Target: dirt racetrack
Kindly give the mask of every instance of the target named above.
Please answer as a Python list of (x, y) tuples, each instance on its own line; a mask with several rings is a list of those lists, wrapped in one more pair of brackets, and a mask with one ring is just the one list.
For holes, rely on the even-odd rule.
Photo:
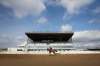
[(73, 54), (71, 55), (72, 54), (68, 55), (50, 55), (52, 56), (48, 55), (39, 55), (25, 54), (18, 54), (20, 55), (14, 54), (0, 54), (0, 66), (100, 66), (100, 54), (82, 54), (84, 55), (80, 54)]

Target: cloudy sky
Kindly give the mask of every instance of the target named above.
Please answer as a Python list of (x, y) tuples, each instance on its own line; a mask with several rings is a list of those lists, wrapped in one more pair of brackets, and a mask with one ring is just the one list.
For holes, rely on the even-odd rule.
[[(14, 47), (20, 44), (26, 40), (25, 32), (64, 32), (71, 31), (75, 32), (73, 38), (74, 41), (85, 41), (83, 42), (92, 41), (96, 41), (94, 42), (100, 41), (100, 0), (0, 0), (0, 47)], [(100, 45), (98, 45), (94, 43), (96, 47), (97, 46), (100, 46)]]

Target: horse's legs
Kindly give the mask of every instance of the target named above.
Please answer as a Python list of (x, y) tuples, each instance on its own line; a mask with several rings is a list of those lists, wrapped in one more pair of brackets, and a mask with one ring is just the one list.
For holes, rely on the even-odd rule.
[(54, 56), (56, 54), (54, 50), (53, 52)]
[(51, 54), (51, 51), (49, 51), (49, 54)]

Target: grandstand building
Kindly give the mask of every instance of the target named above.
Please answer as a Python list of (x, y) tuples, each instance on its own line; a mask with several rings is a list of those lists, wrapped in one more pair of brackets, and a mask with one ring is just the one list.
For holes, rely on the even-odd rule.
[[(52, 48), (57, 50), (58, 51), (64, 51), (69, 50), (73, 50), (74, 48), (72, 44), (72, 37), (74, 33), (72, 32), (67, 33), (69, 32), (66, 33), (41, 33), (31, 32), (27, 32), (29, 33), (25, 33), (28, 38), (27, 42), (24, 47), (25, 49), (25, 51), (30, 52), (34, 51), (41, 52), (45, 51), (46, 52), (48, 47), (52, 47)], [(22, 51), (22, 49), (18, 49), (18, 51)]]

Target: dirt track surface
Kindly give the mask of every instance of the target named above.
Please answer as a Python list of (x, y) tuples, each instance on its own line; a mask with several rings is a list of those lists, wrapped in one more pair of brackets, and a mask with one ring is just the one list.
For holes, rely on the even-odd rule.
[(78, 54), (72, 55), (53, 55), (55, 56), (51, 55), (53, 56), (47, 55), (21, 55), (11, 54), (13, 55), (9, 54), (7, 54), (3, 55), (5, 54), (0, 54), (0, 66), (100, 66), (100, 54), (92, 54), (78, 55), (80, 54), (76, 55)]

